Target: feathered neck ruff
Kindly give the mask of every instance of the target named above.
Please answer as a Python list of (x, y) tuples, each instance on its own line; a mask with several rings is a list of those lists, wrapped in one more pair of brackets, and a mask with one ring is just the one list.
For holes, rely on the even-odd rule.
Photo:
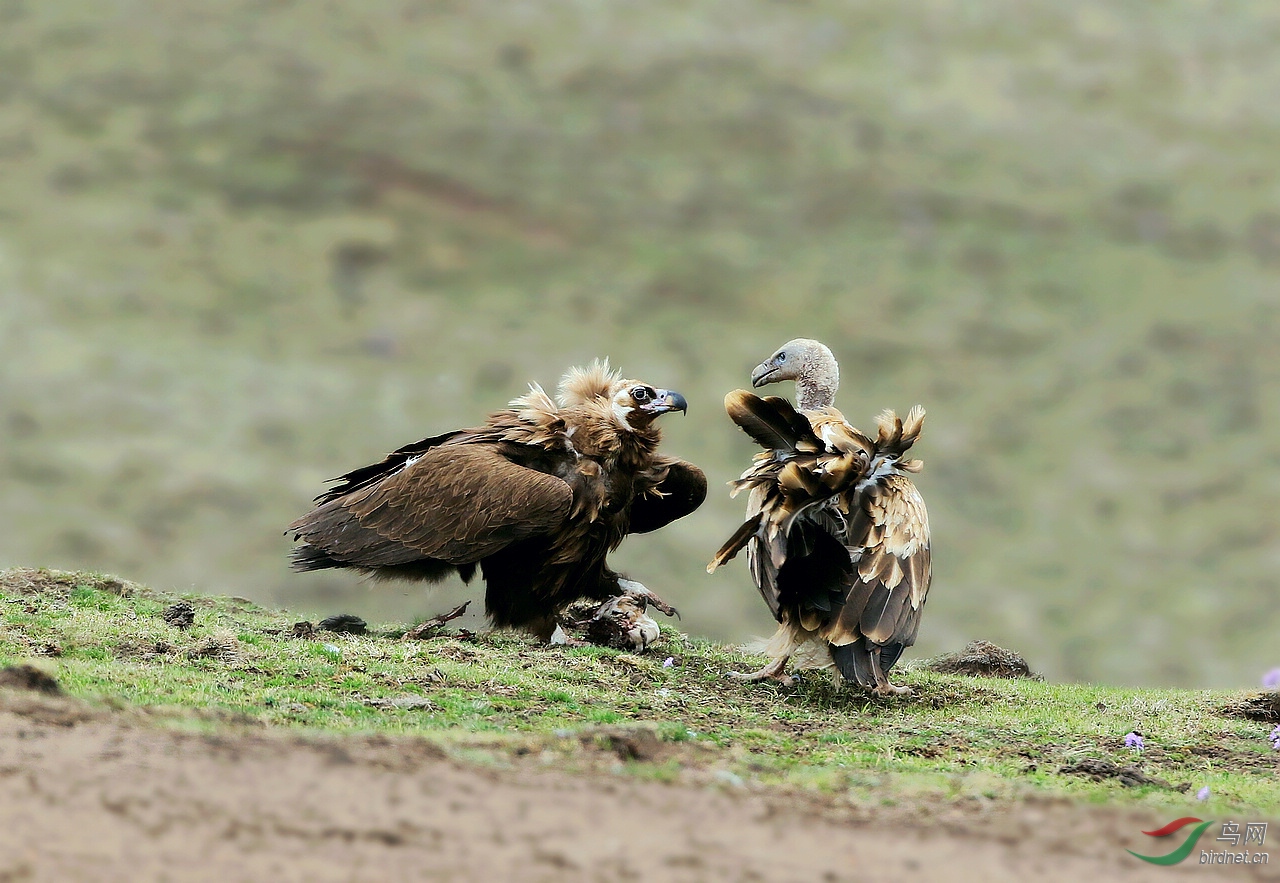
[(509, 408), (523, 424), (539, 428), (542, 433), (554, 432), (563, 436), (578, 454), (595, 459), (621, 459), (630, 464), (647, 459), (658, 446), (661, 436), (655, 422), (639, 428), (630, 425), (614, 408), (614, 397), (632, 383), (623, 378), (621, 372), (611, 368), (607, 359), (597, 360), (586, 366), (570, 368), (561, 379), (554, 400), (539, 384), (531, 383), (528, 392), (510, 401)]
[(562, 409), (585, 405), (600, 400), (610, 401), (616, 393), (625, 385), (620, 371), (611, 369), (608, 360), (597, 359), (585, 367), (570, 367), (559, 383), (557, 399)]

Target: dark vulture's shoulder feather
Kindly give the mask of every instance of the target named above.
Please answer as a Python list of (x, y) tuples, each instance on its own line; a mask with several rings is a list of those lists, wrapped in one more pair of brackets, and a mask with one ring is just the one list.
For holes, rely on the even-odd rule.
[(520, 540), (555, 531), (569, 514), (575, 497), (569, 484), (560, 478), (513, 463), (492, 445), (480, 444), (437, 445), (406, 459), (399, 469), (374, 481), (367, 479), (350, 492), (326, 501), (288, 528), (311, 544), (324, 549), (330, 556), (363, 568), (401, 565), (428, 557), (457, 566), (473, 563)]
[(402, 447), (389, 454), (380, 462), (353, 470), (333, 480), (335, 485), (315, 498), (314, 502), (319, 505), (344, 496), (374, 483), (400, 469), (411, 458), (465, 433), (462, 429), (424, 439)]

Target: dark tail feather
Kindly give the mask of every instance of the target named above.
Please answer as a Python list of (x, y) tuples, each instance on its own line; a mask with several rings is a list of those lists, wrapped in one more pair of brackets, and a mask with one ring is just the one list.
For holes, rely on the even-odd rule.
[(882, 648), (880, 657), (881, 671), (887, 676), (890, 670), (901, 656), (907, 646), (903, 643), (888, 644)]
[(871, 660), (865, 637), (860, 637), (857, 641), (841, 646), (831, 646), (830, 651), (832, 658), (843, 677), (867, 689), (872, 689), (877, 685), (872, 671)]
[(763, 518), (763, 513), (758, 513), (743, 523), (718, 551), (707, 567), (707, 572), (712, 573), (721, 565), (732, 559), (749, 541), (757, 533)]
[(779, 397), (770, 397), (763, 399), (745, 390), (734, 390), (725, 397), (726, 412), (734, 422), (764, 448), (772, 450), (793, 450), (801, 439), (812, 437), (812, 429), (807, 419), (798, 413), (787, 400)]
[(304, 572), (332, 568), (350, 567), (349, 564), (333, 557), (322, 549), (308, 544), (304, 543), (293, 548), (291, 552), (291, 566), (294, 571)]

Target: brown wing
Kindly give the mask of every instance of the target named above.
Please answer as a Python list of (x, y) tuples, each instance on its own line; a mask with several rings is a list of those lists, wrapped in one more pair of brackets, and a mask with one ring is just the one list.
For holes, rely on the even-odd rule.
[(707, 480), (703, 471), (693, 464), (673, 458), (657, 457), (654, 472), (660, 477), (655, 485), (637, 496), (632, 505), (628, 533), (647, 533), (658, 529), (695, 511), (705, 499), (707, 492)]
[(835, 645), (851, 643), (863, 634), (872, 644), (910, 646), (914, 641), (931, 579), (930, 537), (927, 513), (922, 498), (911, 480), (899, 473), (884, 478), (880, 486), (866, 491), (847, 529), (847, 544), (855, 560), (854, 584), (837, 620), (823, 632), (823, 637)]
[(844, 544), (843, 519), (833, 508), (843, 490), (851, 488), (864, 474), (871, 442), (847, 424), (835, 408), (798, 412), (784, 398), (761, 398), (740, 389), (725, 396), (726, 411), (736, 423), (766, 449), (733, 485), (735, 492), (750, 489), (746, 520), (719, 550), (707, 568), (710, 573), (745, 548), (752, 579), (777, 620), (790, 608), (806, 622), (825, 623), (847, 595), (851, 568)]
[(318, 505), (344, 496), (357, 490), (364, 488), (397, 471), (410, 459), (463, 434), (463, 431), (454, 431), (425, 439), (400, 448), (389, 454), (380, 462), (348, 472), (333, 481), (334, 486), (315, 498), (314, 502)]
[(402, 469), (324, 503), (290, 526), (289, 530), (335, 559), (363, 568), (395, 565), (430, 558), (458, 565), (476, 562), (519, 540), (556, 531), (570, 513), (574, 496), (568, 484), (560, 478), (517, 465), (489, 445), (459, 444), (431, 447), (418, 456), (407, 458)]

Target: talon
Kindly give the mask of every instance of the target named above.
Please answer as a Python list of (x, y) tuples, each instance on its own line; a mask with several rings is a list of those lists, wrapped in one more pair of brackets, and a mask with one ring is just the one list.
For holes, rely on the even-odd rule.
[(646, 604), (651, 605), (666, 615), (681, 618), (677, 609), (666, 602), (642, 584), (628, 579), (619, 579), (618, 582), (623, 594), (637, 599)]
[(732, 680), (747, 683), (765, 680), (773, 680), (784, 686), (789, 687), (795, 685), (795, 679), (785, 673), (785, 668), (791, 657), (785, 656), (773, 661), (757, 671), (749, 673), (742, 673), (732, 672), (726, 673), (726, 677)]
[(872, 692), (878, 696), (895, 696), (893, 695), (906, 696), (913, 695), (914, 691), (911, 687), (894, 685), (886, 682), (885, 684), (875, 687)]
[(727, 672), (724, 677), (742, 683), (752, 683), (767, 680), (772, 680), (785, 687), (795, 686), (796, 679), (792, 676), (783, 673), (771, 674), (762, 674), (758, 672), (749, 673)]
[(673, 616), (678, 619), (681, 618), (678, 610), (673, 606), (661, 601), (660, 600), (650, 600), (649, 603), (661, 612), (669, 617)]

